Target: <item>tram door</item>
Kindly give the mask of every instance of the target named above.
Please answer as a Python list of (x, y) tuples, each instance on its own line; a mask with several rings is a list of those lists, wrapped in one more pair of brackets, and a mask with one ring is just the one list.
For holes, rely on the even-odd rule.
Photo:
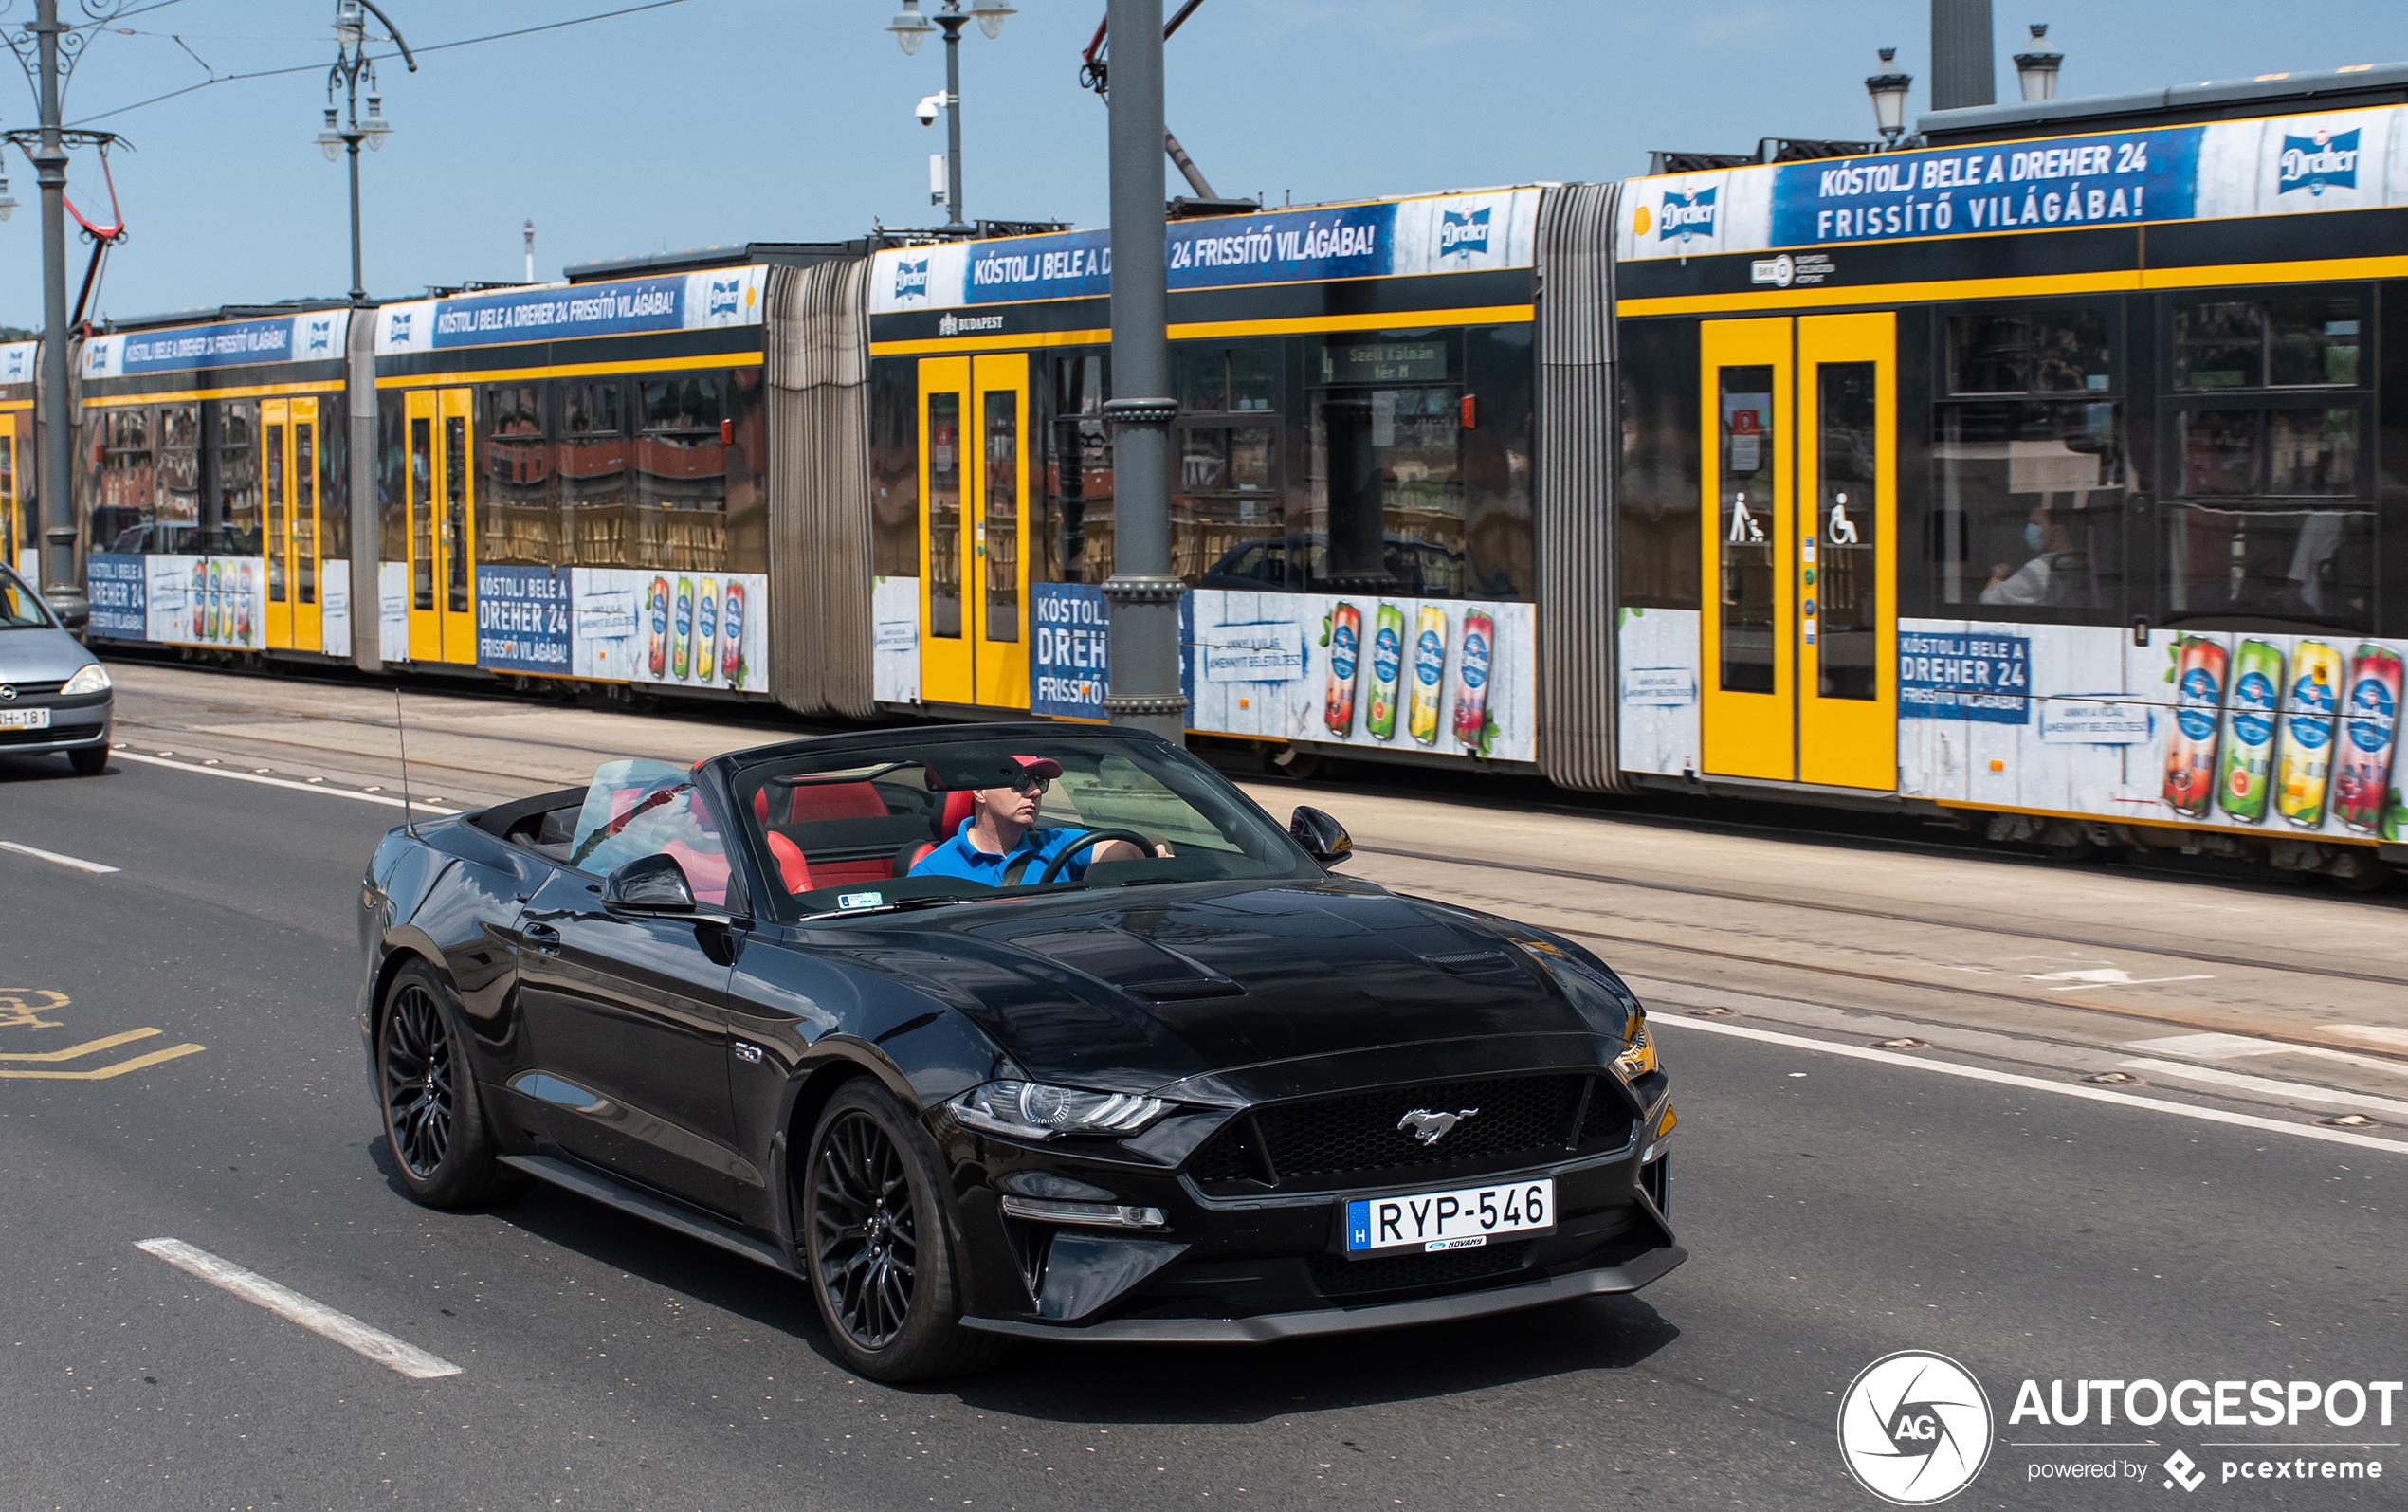
[(318, 399), (268, 400), (262, 403), (263, 488), (265, 512), (266, 585), (265, 643), (266, 647), (315, 651), (321, 648), (319, 547), (320, 519)]
[(1701, 516), (1704, 581), (1710, 586), (1702, 626), (1702, 758), (1706, 774), (1884, 791), (1896, 786), (1895, 529), (1896, 426), (1894, 315), (1880, 313), (1706, 321), (1701, 326), (1704, 489), (1718, 504)]
[(928, 701), (1026, 708), (1029, 697), (1028, 612), (1029, 569), (1028, 357), (1021, 354), (924, 359), (919, 364), (921, 467), (921, 695)]
[(410, 392), (405, 406), (408, 456), (409, 643), (410, 660), (474, 664), (476, 657), (473, 466), (471, 452), (471, 390), (459, 388)]
[[(16, 569), (29, 583), (40, 584), (37, 550), (40, 536), (31, 482), (30, 430), (24, 412), (0, 413), (0, 561)], [(99, 542), (89, 549), (100, 550)]]

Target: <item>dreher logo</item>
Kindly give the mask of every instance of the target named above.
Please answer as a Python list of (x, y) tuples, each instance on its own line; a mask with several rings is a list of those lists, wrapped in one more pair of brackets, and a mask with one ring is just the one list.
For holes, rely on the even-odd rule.
[(708, 282), (707, 300), (707, 316), (716, 319), (723, 316), (732, 318), (738, 315), (742, 284), (740, 279), (713, 279)]
[(1460, 254), (1468, 256), (1474, 252), (1486, 254), (1489, 248), (1490, 209), (1482, 209), (1467, 213), (1443, 210), (1439, 231), (1439, 252), (1442, 257)]
[(1693, 235), (1710, 236), (1714, 235), (1718, 188), (1707, 187), (1678, 193), (1667, 191), (1657, 220), (1658, 240), (1679, 237), (1685, 241)]
[(411, 339), (412, 312), (395, 311), (391, 314), (389, 323), (388, 341), (395, 344), (406, 343)]
[(7, 354), (5, 378), (11, 381), (24, 377), (25, 368), (25, 356), (22, 350), (11, 350)]
[(918, 297), (925, 298), (929, 291), (929, 258), (924, 257), (915, 260), (897, 260), (894, 264), (895, 276), (893, 294), (895, 298)]
[(112, 347), (110, 342), (102, 340), (90, 342), (85, 349), (87, 376), (105, 373), (110, 365)]
[(331, 355), (333, 338), (331, 316), (306, 319), (303, 336), (303, 351), (310, 355)]
[(2355, 189), (2362, 134), (2358, 129), (2337, 134), (2321, 127), (2308, 136), (2285, 135), (2279, 163), (2278, 194), (2305, 188), (2314, 196), (2321, 196), (2327, 186)]
[(1844, 1463), (1856, 1481), (1873, 1495), (1895, 1505), (1923, 1506), (1947, 1501), (1972, 1483), (1984, 1465), (1993, 1442), (1993, 1414), (1984, 1392), (1968, 1371), (1945, 1356), (1911, 1349), (1885, 1357), (1861, 1371), (1842, 1396), (1837, 1432)]

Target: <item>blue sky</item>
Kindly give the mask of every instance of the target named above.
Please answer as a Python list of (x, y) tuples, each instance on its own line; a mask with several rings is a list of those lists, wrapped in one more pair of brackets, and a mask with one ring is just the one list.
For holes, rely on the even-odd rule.
[[(700, 0), (527, 37), (437, 51), (431, 45), (611, 9), (633, 0), (383, 0), (423, 59), (419, 73), (379, 68), (393, 137), (363, 161), (367, 284), (375, 295), (412, 296), (428, 283), (520, 277), (522, 220), (535, 219), (539, 278), (575, 261), (713, 243), (844, 238), (869, 227), (934, 224), (925, 166), (945, 132), (918, 125), (911, 106), (943, 85), (939, 45), (906, 59), (884, 29), (897, 0)], [(1761, 136), (1859, 137), (1872, 134), (1863, 80), (1887, 44), (1917, 80), (1911, 110), (1925, 108), (1929, 28), (1924, 0), (1829, 0), (1814, 8), (1743, 0), (1209, 0), (1168, 46), (1169, 121), (1222, 193), (1311, 199), (1642, 173), (1650, 148), (1745, 151)], [(104, 119), (140, 150), (111, 158), (131, 237), (112, 257), (99, 308), (119, 316), (343, 291), (349, 284), (345, 172), (319, 153), (333, 0), (129, 0), (117, 27), (94, 39), (66, 97), (71, 123), (207, 78), (218, 74), (301, 65), (309, 71), (214, 85)], [(2301, 9), (2252, 0), (1997, 0), (2000, 98), (2015, 97), (2010, 55), (2029, 21), (2049, 21), (2070, 95), (2408, 58), (2408, 8), (2394, 0), (2331, 0)], [(1103, 13), (1104, 0), (1018, 0), (1024, 9), (994, 42), (971, 29), (963, 45), (967, 211), (973, 216), (1104, 222), (1106, 110), (1075, 85), (1077, 57)], [(20, 155), (7, 169), (22, 210), (0, 229), (0, 323), (40, 323), (40, 260), (32, 171)], [(98, 222), (109, 198), (88, 152), (72, 166), (69, 196)], [(0, 80), (0, 128), (32, 125), (30, 96)], [(11, 0), (0, 26), (29, 16), (33, 0)], [(71, 243), (70, 300), (85, 252)]]

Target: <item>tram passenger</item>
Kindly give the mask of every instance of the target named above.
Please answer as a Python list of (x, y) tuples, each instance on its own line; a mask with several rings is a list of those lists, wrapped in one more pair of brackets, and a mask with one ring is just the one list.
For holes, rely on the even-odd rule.
[(1979, 592), (1979, 601), (1986, 604), (2024, 606), (2060, 606), (2078, 603), (2083, 596), (2086, 561), (2070, 530), (2058, 520), (2045, 498), (2032, 511), (2023, 534), (2025, 548), (2034, 555), (2018, 569), (2012, 569), (2004, 562), (1995, 564), (1987, 584)]
[[(997, 886), (1035, 884), (1051, 860), (1086, 831), (1082, 828), (1041, 828), (1038, 822), (1044, 795), (1063, 769), (1058, 761), (1039, 756), (1013, 756), (1023, 774), (1012, 784), (972, 792), (972, 815), (962, 821), (954, 836), (932, 848), (909, 868), (912, 876), (950, 875)], [(1063, 868), (1062, 879), (1080, 880), (1096, 862), (1144, 859), (1144, 852), (1130, 842), (1105, 839), (1074, 853)], [(1155, 856), (1169, 856), (1168, 846), (1157, 843)]]

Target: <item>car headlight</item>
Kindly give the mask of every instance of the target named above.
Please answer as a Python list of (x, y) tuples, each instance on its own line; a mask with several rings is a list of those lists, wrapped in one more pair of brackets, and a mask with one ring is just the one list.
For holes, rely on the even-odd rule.
[(80, 669), (65, 682), (61, 691), (64, 696), (88, 695), (111, 690), (112, 682), (104, 666), (95, 662)]
[(1128, 1094), (1095, 1092), (1034, 1083), (1001, 1081), (979, 1086), (955, 1099), (951, 1104), (959, 1121), (975, 1129), (1024, 1139), (1044, 1139), (1063, 1135), (1114, 1135), (1137, 1132), (1161, 1115), (1166, 1105), (1162, 1100)]
[(1625, 1078), (1634, 1080), (1656, 1069), (1656, 1055), (1642, 1012), (1633, 1012), (1625, 1034), (1625, 1049), (1615, 1058), (1614, 1065)]

